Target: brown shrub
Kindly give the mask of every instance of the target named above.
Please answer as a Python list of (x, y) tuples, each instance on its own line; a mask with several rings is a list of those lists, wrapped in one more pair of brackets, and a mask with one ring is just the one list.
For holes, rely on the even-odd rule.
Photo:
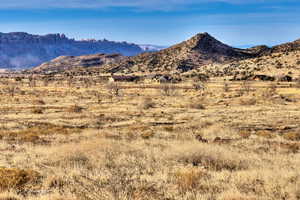
[(83, 107), (76, 105), (75, 105), (68, 107), (66, 110), (66, 112), (73, 113), (80, 113), (85, 109)]
[(43, 124), (41, 125), (36, 125), (36, 126), (21, 130), (15, 131), (4, 131), (0, 132), (0, 136), (3, 138), (14, 141), (30, 142), (34, 143), (43, 141), (40, 136), (55, 135), (53, 134), (67, 135), (80, 132), (80, 129), (74, 128), (66, 128), (62, 126), (58, 126), (50, 124)]
[(46, 104), (44, 100), (38, 99), (40, 100), (35, 100), (34, 99), (33, 104), (38, 105), (45, 105)]
[(191, 101), (188, 105), (188, 108), (195, 109), (204, 110), (205, 108), (204, 104), (206, 103), (206, 98), (207, 97), (203, 96), (201, 97), (196, 100)]
[(34, 114), (43, 114), (43, 113), (45, 109), (41, 107), (37, 107), (33, 108), (31, 112)]
[(151, 130), (149, 126), (145, 125), (141, 125), (137, 124), (135, 125), (131, 125), (133, 126), (128, 127), (125, 133), (126, 138), (132, 140), (132, 139), (136, 139), (140, 137), (142, 137), (144, 139), (149, 139), (154, 136), (155, 133)]
[(31, 188), (39, 183), (41, 177), (39, 173), (35, 171), (31, 170), (12, 169), (4, 168), (0, 168), (0, 191), (4, 191), (9, 189), (22, 190), (20, 191)]
[(239, 100), (240, 102), (239, 101), (240, 105), (250, 106), (251, 105), (256, 105), (257, 104), (257, 100), (254, 98), (244, 98), (246, 99), (241, 99)]
[(260, 130), (256, 132), (256, 136), (257, 134), (258, 136), (270, 139), (275, 137), (275, 134), (273, 132), (265, 130)]
[(243, 130), (239, 131), (239, 134), (242, 138), (247, 139), (251, 136), (251, 132), (246, 130)]
[(290, 132), (286, 133), (283, 135), (284, 139), (289, 140), (296, 141), (300, 141), (300, 132)]
[(175, 130), (174, 126), (165, 126), (163, 129), (168, 132), (173, 132)]
[(205, 106), (201, 103), (191, 103), (189, 106), (190, 108), (195, 109), (204, 110), (205, 108)]
[(196, 82), (198, 83), (194, 83), (193, 86), (195, 89), (195, 90), (200, 91), (201, 91), (205, 90), (205, 86), (204, 83), (200, 82)]
[(155, 133), (153, 132), (155, 131), (150, 130), (146, 131), (142, 133), (141, 132), (141, 137), (144, 139), (149, 139), (153, 137), (154, 137)]
[(217, 146), (212, 146), (211, 144), (207, 144), (201, 143), (201, 145), (200, 146), (198, 142), (197, 146), (195, 146), (191, 145), (188, 149), (181, 149), (181, 155), (178, 155), (178, 157), (179, 161), (183, 161), (183, 162), (191, 164), (195, 166), (202, 166), (208, 169), (216, 171), (228, 170), (231, 171), (247, 169), (248, 167), (248, 160), (245, 160), (245, 158), (236, 153), (231, 151), (227, 151), (224, 149)]
[(190, 168), (186, 169), (183, 169), (179, 170), (175, 173), (176, 183), (180, 190), (186, 192), (190, 190), (196, 189), (200, 183), (201, 179), (207, 174), (202, 170), (197, 168)]
[(146, 97), (146, 99), (145, 97), (141, 103), (141, 105), (140, 105), (142, 109), (147, 109), (154, 108), (155, 107), (155, 103), (153, 101), (150, 97)]

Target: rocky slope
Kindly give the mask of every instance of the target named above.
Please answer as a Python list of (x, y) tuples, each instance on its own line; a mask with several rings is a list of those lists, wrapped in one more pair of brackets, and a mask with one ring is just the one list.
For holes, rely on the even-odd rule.
[(257, 56), (248, 59), (236, 60), (232, 62), (224, 64), (216, 63), (208, 64), (194, 70), (190, 71), (190, 73), (203, 73), (209, 76), (218, 77), (223, 77), (227, 76), (235, 79), (245, 79), (253, 77), (257, 75), (264, 75), (272, 77), (278, 77), (289, 76), (294, 79), (300, 79), (300, 40), (295, 40), (295, 41), (282, 44), (274, 46), (270, 48), (266, 46), (259, 46), (247, 49), (249, 51), (256, 52)]
[(195, 69), (208, 64), (217, 63), (225, 64), (237, 60), (255, 57), (261, 55), (265, 51), (270, 50), (266, 47), (262, 46), (249, 49), (239, 49), (231, 47), (217, 40), (207, 33), (200, 33), (188, 40), (158, 52), (144, 53), (119, 62), (104, 66), (100, 69), (104, 71), (113, 72), (123, 72), (127, 73), (138, 72), (160, 72), (173, 71), (184, 72)]
[(108, 54), (117, 53), (127, 56), (134, 56), (144, 51), (137, 45), (124, 42), (114, 42), (106, 40), (84, 40), (78, 41), (68, 38), (62, 34), (50, 34), (42, 36), (19, 32), (13, 33), (0, 33), (0, 68), (26, 68), (39, 65), (50, 60), (60, 56), (79, 56), (89, 54), (93, 54), (104, 53)]
[(269, 53), (265, 55), (255, 58), (247, 59), (233, 62), (226, 64), (214, 64), (206, 65), (193, 71), (194, 72), (190, 71), (190, 73), (202, 73), (212, 77), (223, 77), (227, 76), (231, 79), (236, 79), (245, 80), (255, 76), (256, 75), (264, 75), (274, 77), (290, 76), (294, 79), (300, 78), (300, 50), (296, 50), (290, 51), (286, 52), (279, 52)]
[(49, 62), (44, 63), (41, 65), (32, 69), (31, 72), (40, 73), (57, 73), (62, 72), (76, 68), (83, 67), (81, 68), (94, 67), (99, 67), (103, 65), (108, 64), (119, 61), (125, 57), (118, 54), (92, 54), (94, 55), (73, 56), (61, 56)]

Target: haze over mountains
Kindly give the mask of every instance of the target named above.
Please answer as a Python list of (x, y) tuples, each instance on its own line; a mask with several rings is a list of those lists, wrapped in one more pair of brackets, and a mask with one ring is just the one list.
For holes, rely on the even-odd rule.
[(145, 51), (150, 51), (148, 52), (155, 51), (159, 51), (168, 47), (164, 46), (155, 45), (147, 44), (140, 44), (139, 46)]
[(144, 50), (138, 45), (125, 42), (116, 42), (105, 40), (81, 40), (79, 41), (67, 38), (64, 34), (50, 34), (41, 36), (39, 35), (34, 35), (22, 32), (15, 32), (11, 33), (0, 33), (0, 68), (11, 68), (18, 69), (27, 68), (39, 65), (52, 59), (62, 56), (79, 56), (89, 54), (93, 54), (104, 53), (108, 54), (117, 53), (127, 56), (132, 56), (143, 52)]

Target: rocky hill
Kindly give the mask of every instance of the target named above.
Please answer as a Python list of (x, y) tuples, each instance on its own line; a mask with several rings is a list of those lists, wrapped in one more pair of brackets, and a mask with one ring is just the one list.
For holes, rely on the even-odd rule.
[(231, 47), (217, 40), (207, 33), (200, 33), (188, 40), (161, 51), (141, 54), (119, 62), (104, 66), (101, 69), (108, 72), (123, 72), (127, 73), (138, 72), (160, 72), (173, 71), (184, 72), (195, 69), (205, 65), (216, 63), (223, 64), (238, 60), (256, 57), (262, 54), (266, 51), (270, 51), (268, 47), (262, 46), (249, 49), (240, 49)]
[(143, 52), (142, 48), (137, 45), (124, 42), (114, 42), (106, 40), (81, 40), (79, 41), (67, 38), (64, 34), (50, 34), (42, 36), (38, 35), (33, 35), (21, 32), (15, 32), (13, 33), (0, 33), (0, 68), (27, 68), (38, 65), (51, 60), (60, 56), (77, 56), (102, 53), (111, 54), (118, 53), (127, 56), (132, 56)]
[(230, 79), (243, 80), (251, 79), (251, 77), (255, 77), (255, 75), (263, 75), (273, 77), (278, 77), (289, 76), (295, 79), (300, 78), (300, 50), (296, 50), (290, 51), (286, 52), (276, 52), (267, 54), (259, 57), (237, 61), (226, 64), (211, 64), (203, 66), (202, 67), (189, 72), (192, 73), (197, 73), (206, 74), (211, 77), (230, 77)]
[(266, 46), (257, 46), (246, 50), (256, 52), (257, 56), (252, 58), (237, 60), (225, 64), (215, 63), (208, 64), (194, 70), (190, 71), (190, 73), (203, 73), (209, 76), (218, 77), (223, 77), (227, 76), (234, 79), (248, 79), (257, 75), (263, 75), (276, 78), (281, 77), (288, 76), (294, 79), (300, 79), (300, 39), (295, 41), (286, 43), (274, 46), (270, 48)]
[(32, 69), (31, 72), (38, 73), (57, 73), (62, 72), (76, 68), (83, 67), (81, 68), (94, 67), (99, 67), (103, 65), (113, 63), (119, 61), (125, 57), (119, 54), (92, 54), (94, 55), (73, 56), (61, 56), (49, 62), (44, 63), (41, 65)]

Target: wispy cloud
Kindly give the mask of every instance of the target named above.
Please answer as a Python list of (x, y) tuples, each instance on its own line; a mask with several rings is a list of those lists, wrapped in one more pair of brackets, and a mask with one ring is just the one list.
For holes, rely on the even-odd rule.
[(198, 5), (202, 3), (211, 3), (222, 2), (236, 4), (258, 3), (262, 3), (269, 2), (267, 3), (288, 2), (298, 2), (295, 0), (267, 0), (269, 1), (263, 0), (65, 0), (61, 1), (57, 0), (25, 0), (27, 1), (19, 0), (1, 0), (0, 8), (4, 9), (19, 8), (95, 8), (118, 7), (129, 7), (145, 9), (152, 9), (156, 10), (165, 9), (173, 9), (178, 8), (182, 6)]

